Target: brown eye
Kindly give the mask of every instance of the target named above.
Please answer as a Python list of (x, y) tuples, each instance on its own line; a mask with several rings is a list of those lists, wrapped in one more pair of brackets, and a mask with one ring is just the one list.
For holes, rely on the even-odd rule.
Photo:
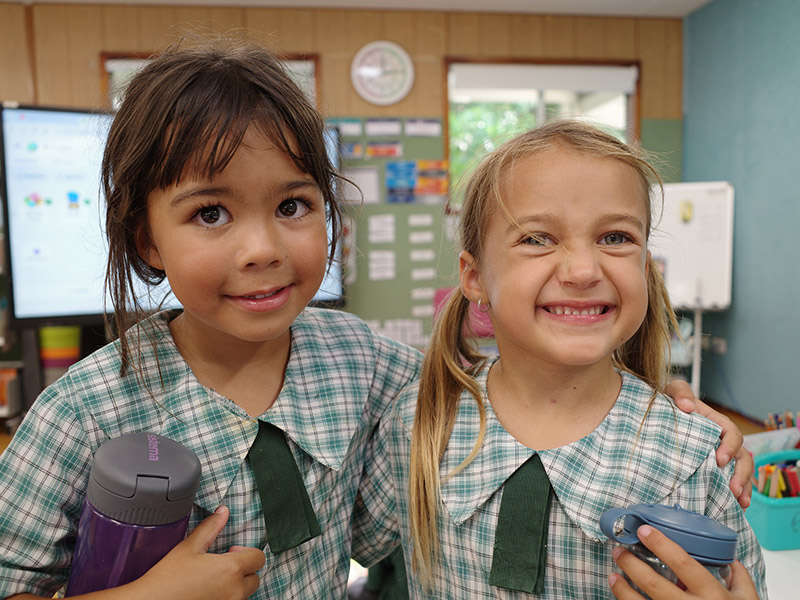
[(231, 221), (231, 214), (223, 207), (218, 205), (213, 205), (211, 206), (203, 207), (195, 215), (194, 220), (200, 224), (213, 227), (216, 226), (221, 226)]
[(309, 211), (309, 207), (304, 201), (295, 199), (289, 199), (281, 202), (277, 210), (278, 216), (289, 219), (295, 219), (304, 216)]

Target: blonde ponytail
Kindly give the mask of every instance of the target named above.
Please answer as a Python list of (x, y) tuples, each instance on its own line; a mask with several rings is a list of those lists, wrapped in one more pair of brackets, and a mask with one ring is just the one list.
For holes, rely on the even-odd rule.
[(468, 318), (470, 303), (459, 290), (455, 289), (446, 303), (434, 327), (429, 350), (423, 363), (411, 444), (410, 471), (410, 513), (411, 533), (414, 544), (412, 566), (423, 582), (430, 582), (434, 569), (438, 546), (437, 522), (440, 498), (440, 462), (447, 446), (458, 411), (460, 396), (465, 389), (475, 398), (480, 410), (480, 431), (473, 450), (461, 466), (448, 476), (452, 476), (469, 463), (478, 452), (484, 435), (486, 419), (481, 390), (472, 375), (482, 367), (484, 357), (480, 354), (468, 331)]

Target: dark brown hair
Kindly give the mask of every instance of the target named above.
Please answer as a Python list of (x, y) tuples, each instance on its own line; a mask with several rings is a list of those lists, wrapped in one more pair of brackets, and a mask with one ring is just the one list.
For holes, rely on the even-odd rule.
[(339, 177), (326, 151), (324, 122), (318, 111), (285, 71), (279, 59), (265, 48), (245, 41), (224, 39), (206, 39), (201, 42), (179, 44), (153, 58), (130, 82), (110, 129), (102, 163), (102, 184), (107, 204), (106, 227), (109, 249), (105, 286), (113, 304), (114, 315), (113, 330), (119, 333), (123, 375), (130, 363), (131, 353), (124, 331), (146, 315), (134, 292), (135, 278), (154, 286), (164, 281), (165, 273), (150, 266), (137, 252), (137, 241), (149, 242), (147, 223), (147, 200), (149, 192), (167, 187), (178, 181), (184, 173), (210, 178), (224, 169), (233, 156), (250, 126), (256, 127), (291, 158), (300, 170), (312, 176), (322, 193), (332, 228), (331, 260), (340, 233), (341, 217), (335, 182)]

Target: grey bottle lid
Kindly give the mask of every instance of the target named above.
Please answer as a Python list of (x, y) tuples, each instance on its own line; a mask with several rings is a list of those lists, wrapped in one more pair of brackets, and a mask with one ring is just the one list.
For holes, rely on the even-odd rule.
[(94, 456), (87, 493), (87, 499), (97, 511), (109, 518), (125, 523), (145, 526), (162, 525), (176, 522), (185, 517), (191, 510), (200, 480), (201, 468), (197, 456), (183, 445), (160, 435), (142, 432), (111, 439), (100, 446)]
[[(673, 506), (644, 504), (639, 504), (624, 508), (610, 509), (601, 515), (600, 523), (601, 530), (610, 538), (624, 544), (638, 544), (639, 540), (635, 533), (639, 527), (646, 524), (653, 526), (682, 547), (691, 556), (704, 565), (720, 566), (732, 563), (735, 558), (735, 551), (738, 533), (716, 521), (704, 515), (683, 509), (677, 504)], [(624, 516), (622, 531), (615, 530), (615, 523)]]

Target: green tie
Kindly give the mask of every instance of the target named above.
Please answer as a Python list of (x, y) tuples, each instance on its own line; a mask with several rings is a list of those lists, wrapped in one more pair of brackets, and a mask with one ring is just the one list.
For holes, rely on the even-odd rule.
[(262, 505), (269, 547), (273, 554), (293, 548), (321, 534), (321, 530), (309, 498), (301, 475), (282, 431), (273, 425), (259, 420), (259, 430), (254, 443), (248, 454)]
[(504, 485), (495, 539), (493, 558), (489, 581), (490, 585), (539, 595), (543, 592), (546, 561), (547, 537), (552, 488), (539, 456), (535, 454), (514, 472)]

